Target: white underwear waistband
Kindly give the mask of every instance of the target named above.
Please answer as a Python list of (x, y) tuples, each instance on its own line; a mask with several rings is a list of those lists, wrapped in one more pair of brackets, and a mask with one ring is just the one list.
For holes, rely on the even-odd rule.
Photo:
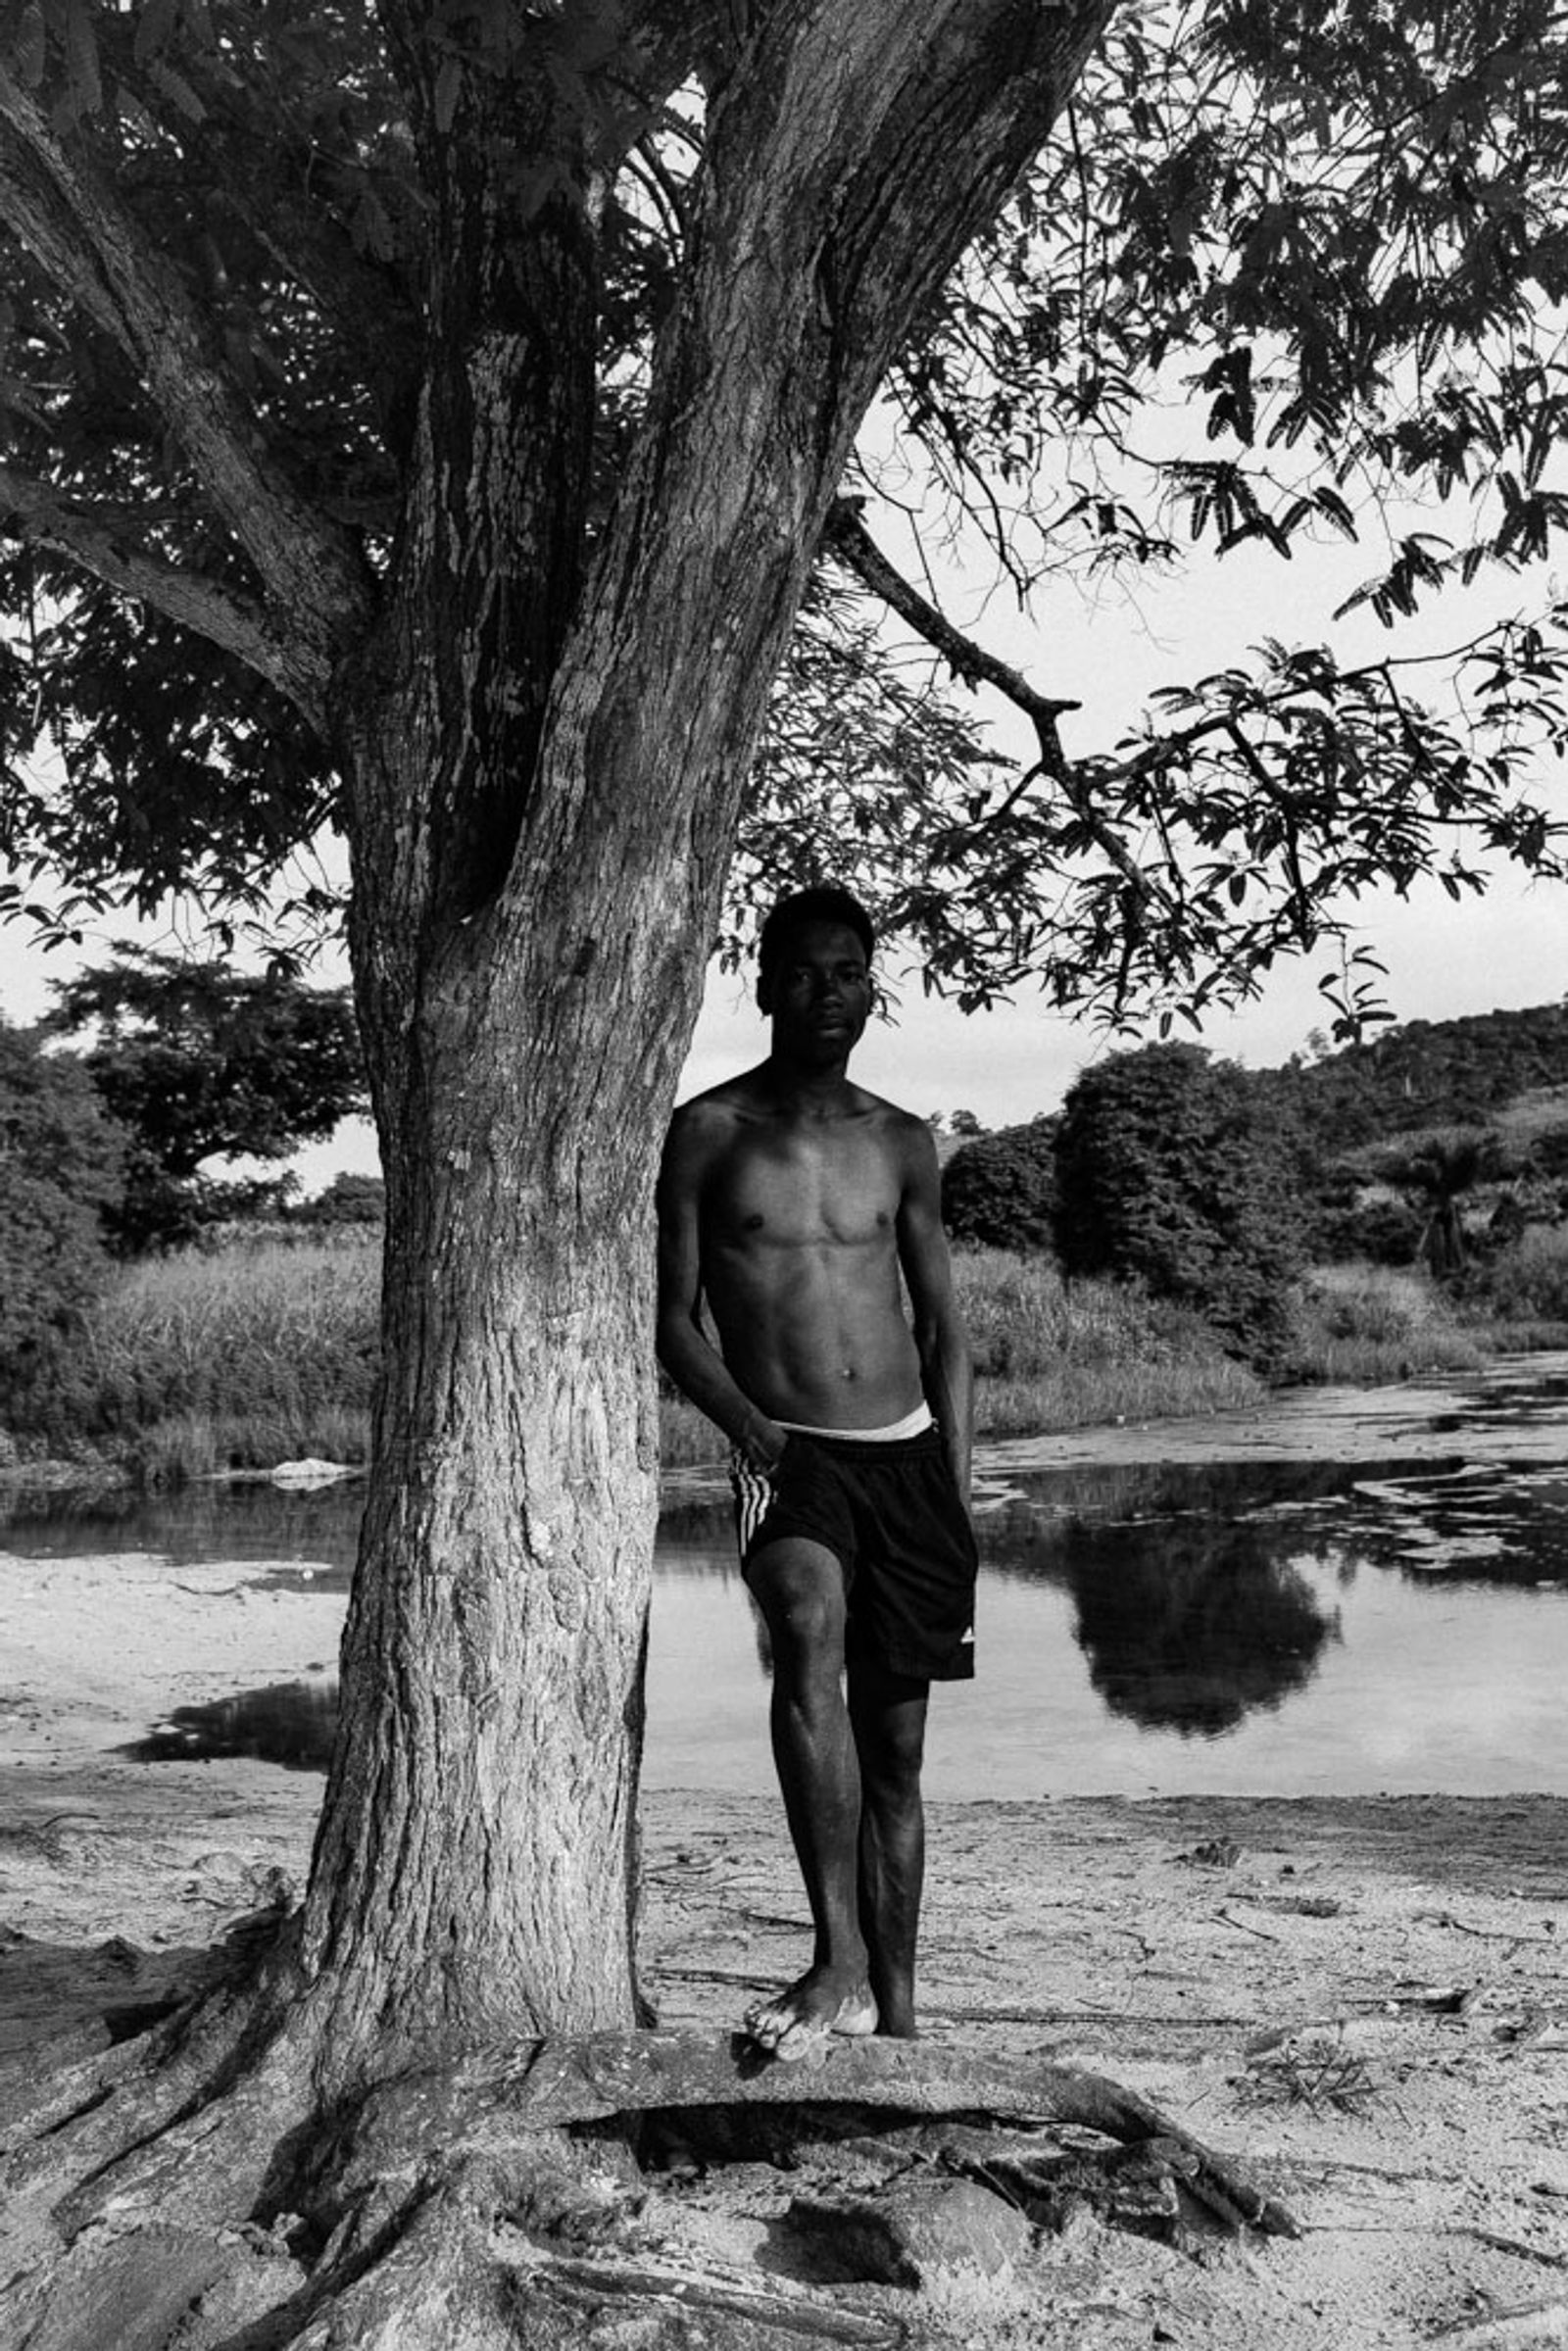
[(933, 1425), (933, 1418), (928, 1404), (924, 1401), (896, 1423), (878, 1428), (824, 1428), (785, 1421), (776, 1424), (794, 1433), (825, 1439), (835, 1439), (857, 1443), (889, 1443), (905, 1440), (920, 1434)]

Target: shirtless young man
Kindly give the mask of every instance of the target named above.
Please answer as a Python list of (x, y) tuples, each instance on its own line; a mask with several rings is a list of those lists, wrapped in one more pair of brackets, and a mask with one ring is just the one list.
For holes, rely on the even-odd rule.
[[(814, 1952), (807, 1974), (746, 2016), (752, 2041), (782, 2061), (806, 2056), (831, 2033), (914, 2033), (914, 1960), (925, 1853), (920, 1782), (929, 1681), (971, 1675), (975, 1548), (967, 1511), (972, 1411), (971, 1356), (953, 1295), (934, 1146), (927, 1125), (852, 1083), (846, 1065), (872, 1009), (871, 922), (847, 892), (817, 888), (782, 901), (761, 930), (758, 1003), (772, 1024), (767, 1059), (681, 1107), (671, 1125), (661, 1177), (659, 1356), (672, 1380), (730, 1438), (744, 1573), (768, 1626), (773, 1662), (770, 1731), (786, 1813), (814, 1923)], [(718, 1337), (715, 1350), (701, 1324), (705, 1299)], [(900, 1273), (912, 1310), (912, 1332), (902, 1306)]]

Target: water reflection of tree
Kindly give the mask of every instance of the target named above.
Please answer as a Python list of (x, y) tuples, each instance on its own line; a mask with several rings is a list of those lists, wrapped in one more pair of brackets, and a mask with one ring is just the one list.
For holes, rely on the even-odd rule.
[(1076, 1632), (1094, 1686), (1110, 1709), (1148, 1728), (1172, 1728), (1187, 1736), (1214, 1736), (1233, 1729), (1254, 1710), (1276, 1706), (1311, 1682), (1324, 1642), (1339, 1636), (1338, 1616), (1323, 1608), (1299, 1570), (1271, 1552), (1270, 1533), (1254, 1525), (1190, 1519), (1152, 1526), (1075, 1524), (1061, 1562), (1077, 1612)]
[(131, 1549), (161, 1552), (181, 1563), (209, 1560), (304, 1559), (347, 1568), (353, 1565), (364, 1499), (364, 1484), (357, 1479), (307, 1489), (290, 1489), (260, 1479), (237, 1482), (196, 1482), (174, 1493), (121, 1487), (40, 1492), (19, 1483), (0, 1493), (0, 1530), (8, 1548), (34, 1542), (48, 1553), (69, 1555)]
[(1070, 1592), (1091, 1681), (1110, 1710), (1149, 1728), (1174, 1729), (1186, 1736), (1215, 1736), (1234, 1728), (1253, 1711), (1278, 1705), (1312, 1680), (1325, 1642), (1340, 1636), (1338, 1614), (1323, 1607), (1300, 1569), (1303, 1559), (1332, 1557), (1349, 1473), (1341, 1465), (1246, 1463), (1103, 1469), (1048, 1481), (1035, 1503), (989, 1514), (983, 1522), (982, 1553), (993, 1572), (1054, 1584)]
[(253, 1757), (292, 1769), (324, 1771), (329, 1763), (337, 1718), (338, 1690), (335, 1679), (273, 1685), (210, 1702), (178, 1707), (143, 1740), (124, 1750), (135, 1760), (147, 1762), (205, 1760), (220, 1757)]

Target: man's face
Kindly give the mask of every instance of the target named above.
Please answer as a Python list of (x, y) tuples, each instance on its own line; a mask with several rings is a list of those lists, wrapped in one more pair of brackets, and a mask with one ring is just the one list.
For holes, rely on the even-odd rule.
[(788, 934), (780, 955), (759, 995), (761, 1007), (772, 1019), (774, 1049), (796, 1059), (830, 1062), (845, 1056), (861, 1036), (872, 1007), (872, 983), (866, 955), (858, 935), (850, 926), (829, 922), (806, 922)]

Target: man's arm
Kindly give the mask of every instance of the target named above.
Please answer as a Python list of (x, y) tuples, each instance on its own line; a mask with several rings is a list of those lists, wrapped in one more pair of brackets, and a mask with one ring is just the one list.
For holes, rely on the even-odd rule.
[(753, 1467), (769, 1475), (783, 1453), (787, 1433), (746, 1397), (702, 1327), (701, 1201), (715, 1146), (709, 1114), (695, 1104), (675, 1114), (666, 1139), (658, 1187), (658, 1291), (656, 1349), (662, 1367), (684, 1395), (728, 1437)]
[(898, 1222), (899, 1260), (909, 1293), (924, 1394), (943, 1434), (955, 1477), (966, 1505), (969, 1499), (973, 1427), (973, 1361), (968, 1340), (955, 1294), (950, 1253), (940, 1214), (940, 1175), (935, 1146), (928, 1129), (918, 1120), (908, 1119), (906, 1132), (904, 1179)]

